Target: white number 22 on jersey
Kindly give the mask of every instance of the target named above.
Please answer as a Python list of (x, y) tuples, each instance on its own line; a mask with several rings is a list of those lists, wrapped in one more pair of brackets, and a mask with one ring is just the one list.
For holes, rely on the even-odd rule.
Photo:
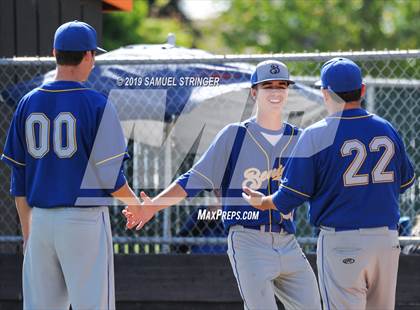
[[(50, 121), (46, 115), (42, 113), (33, 113), (26, 119), (25, 128), (27, 148), (30, 155), (35, 158), (42, 158), (49, 152), (50, 146)], [(61, 158), (70, 158), (77, 151), (76, 132), (76, 120), (72, 113), (66, 112), (61, 112), (55, 119), (53, 125), (53, 149), (57, 156)], [(35, 136), (35, 124), (38, 124), (38, 133), (39, 139), (37, 145)], [(64, 138), (63, 136), (62, 130), (64, 124), (66, 127), (66, 135)], [(66, 143), (63, 147), (63, 138)]]
[[(341, 154), (343, 157), (352, 155), (354, 150), (356, 153), (355, 157), (347, 169), (343, 176), (344, 186), (352, 186), (365, 185), (369, 184), (369, 174), (358, 174), (358, 172), (365, 160), (367, 155), (366, 147), (363, 143), (356, 139), (352, 140), (348, 140), (344, 142), (341, 148)], [(384, 152), (379, 160), (376, 164), (371, 173), (373, 183), (385, 183), (394, 181), (394, 171), (385, 171), (390, 161), (395, 153), (394, 143), (386, 136), (373, 137), (369, 145), (370, 152), (379, 152), (384, 147)]]

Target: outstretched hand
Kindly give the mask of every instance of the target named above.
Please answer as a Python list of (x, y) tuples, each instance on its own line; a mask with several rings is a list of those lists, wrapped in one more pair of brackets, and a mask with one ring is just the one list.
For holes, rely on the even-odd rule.
[(251, 206), (262, 211), (268, 210), (272, 208), (271, 204), (267, 203), (265, 203), (267, 199), (265, 195), (258, 191), (251, 189), (248, 187), (243, 187), (243, 191), (242, 196)]
[(136, 227), (136, 230), (140, 230), (146, 223), (150, 221), (159, 210), (158, 206), (154, 204), (152, 200), (146, 193), (142, 191), (140, 196), (142, 200), (141, 205), (137, 205), (127, 206), (122, 212), (124, 216), (125, 216), (127, 220), (126, 227), (129, 229)]

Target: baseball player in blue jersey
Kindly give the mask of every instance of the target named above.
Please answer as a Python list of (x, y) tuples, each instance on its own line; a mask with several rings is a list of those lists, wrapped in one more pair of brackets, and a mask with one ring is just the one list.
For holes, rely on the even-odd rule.
[[(134, 204), (139, 202), (127, 184), (121, 166), (126, 153), (123, 133), (115, 110), (103, 95), (84, 86), (82, 82), (88, 78), (94, 64), (95, 52), (102, 49), (97, 47), (96, 31), (86, 23), (75, 21), (64, 24), (57, 29), (54, 40), (54, 53), (57, 65), (55, 81), (45, 83), (27, 94), (21, 99), (13, 117), (1, 160), (12, 167), (11, 193), (14, 197), (21, 224), (24, 243), (23, 286), (24, 309), (68, 309), (71, 303), (73, 309), (115, 309), (113, 255), (112, 239), (108, 208), (102, 205), (84, 206), (77, 202), (80, 197), (99, 199), (113, 196)], [(96, 185), (83, 188), (82, 183), (86, 179), (96, 179)]]
[(405, 150), (404, 144), (396, 131), (389, 122), (361, 108), (361, 98), (365, 92), (360, 68), (353, 61), (343, 58), (334, 58), (324, 64), (321, 70), (322, 91), (329, 114), (325, 119), (306, 128), (300, 137), (291, 159), (286, 166), (285, 176), (279, 190), (273, 195), (267, 197), (250, 188), (244, 188), (244, 196), (252, 205), (261, 210), (277, 210), (286, 215), (305, 201), (310, 201), (310, 222), (321, 229), (317, 249), (317, 261), (320, 289), (325, 309), (394, 309), (398, 262), (400, 251), (397, 229), (399, 217), (399, 195), (409, 188), (414, 182), (414, 170)]
[(179, 202), (186, 197), (193, 197), (203, 190), (220, 190), (223, 209), (222, 219), (228, 233), (228, 254), (240, 293), (243, 299), (245, 309), (277, 309), (275, 298), (276, 295), (287, 309), (320, 309), (320, 298), (315, 275), (294, 237), (295, 230), (292, 213), (282, 216), (278, 210), (257, 211), (257, 216), (252, 216), (253, 209), (242, 197), (242, 186), (248, 186), (269, 195), (275, 192), (278, 188), (285, 164), (297, 140), (300, 130), (282, 120), (282, 111), (288, 95), (288, 85), (295, 83), (289, 79), (288, 69), (283, 63), (269, 60), (258, 64), (251, 78), (251, 94), (256, 100), (257, 109), (256, 116), (243, 122), (228, 125), (218, 134), (206, 152), (194, 166), (154, 199), (151, 199), (141, 192), (145, 204), (132, 212), (122, 211), (128, 219), (127, 226), (140, 228), (153, 217), (156, 212)]

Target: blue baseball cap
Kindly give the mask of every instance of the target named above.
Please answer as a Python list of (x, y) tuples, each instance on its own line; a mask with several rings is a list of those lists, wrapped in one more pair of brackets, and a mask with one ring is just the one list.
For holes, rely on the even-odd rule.
[(254, 86), (262, 82), (279, 80), (288, 82), (290, 84), (295, 84), (295, 81), (290, 80), (289, 73), (287, 66), (283, 63), (279, 61), (272, 60), (269, 60), (258, 63), (255, 70), (251, 76), (251, 85)]
[(54, 48), (58, 50), (65, 51), (92, 51), (105, 52), (107, 51), (97, 46), (97, 35), (95, 29), (87, 23), (75, 20), (75, 21), (68, 22), (62, 25), (56, 30), (54, 38)]
[(360, 67), (350, 59), (339, 57), (330, 60), (323, 64), (321, 71), (321, 81), (316, 84), (320, 84), (323, 89), (328, 89), (336, 93), (353, 91), (361, 88), (363, 83), (362, 80), (362, 73)]

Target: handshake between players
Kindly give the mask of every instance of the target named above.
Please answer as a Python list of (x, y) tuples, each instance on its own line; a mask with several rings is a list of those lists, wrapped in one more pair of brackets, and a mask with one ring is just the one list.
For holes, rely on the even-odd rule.
[[(170, 205), (166, 204), (160, 204), (156, 202), (160, 197), (156, 197), (155, 199), (151, 198), (142, 190), (140, 194), (141, 201), (140, 203), (127, 206), (122, 212), (125, 217), (127, 221), (125, 226), (129, 229), (134, 229), (139, 230), (143, 228), (159, 211), (166, 209)], [(251, 189), (247, 187), (244, 187), (242, 196), (248, 203), (259, 210), (263, 211), (276, 208), (272, 204), (266, 203), (268, 197), (258, 191)], [(287, 218), (287, 215), (283, 215), (283, 217)]]

